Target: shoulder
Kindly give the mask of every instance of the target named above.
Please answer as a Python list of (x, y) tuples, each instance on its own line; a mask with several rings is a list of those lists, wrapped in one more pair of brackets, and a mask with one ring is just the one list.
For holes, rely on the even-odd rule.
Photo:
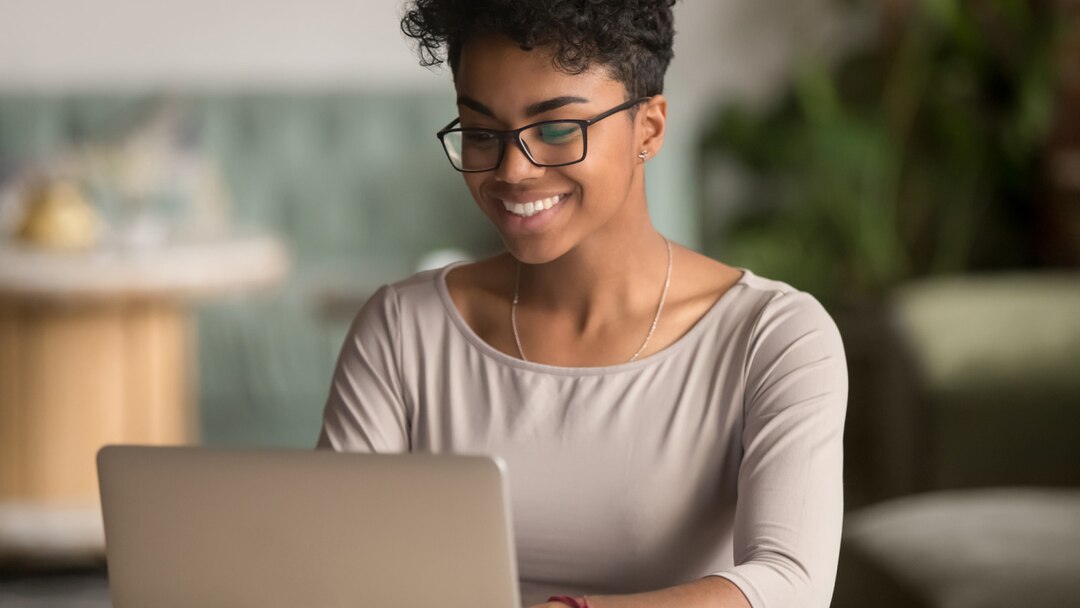
[(741, 282), (745, 287), (745, 296), (749, 301), (753, 310), (754, 333), (759, 339), (781, 327), (786, 328), (790, 331), (798, 329), (816, 329), (835, 334), (838, 338), (839, 333), (831, 316), (819, 300), (809, 293), (798, 289), (785, 282), (758, 275), (749, 270), (745, 270), (746, 274)]
[(744, 334), (749, 337), (751, 344), (764, 340), (781, 341), (805, 328), (814, 328), (838, 335), (835, 324), (824, 306), (810, 293), (800, 290), (786, 282), (759, 275), (749, 268), (728, 265), (691, 251), (686, 257), (690, 263), (686, 271), (696, 277), (686, 301), (695, 301), (699, 312), (723, 300), (729, 319), (734, 318)]
[(815, 297), (784, 282), (770, 279), (748, 272), (743, 280), (754, 311), (747, 343), (744, 372), (749, 394), (756, 395), (767, 388), (778, 388), (787, 384), (804, 385), (809, 381), (811, 391), (826, 390), (846, 395), (847, 373), (846, 357), (841, 336), (836, 324), (826, 309)]
[(442, 267), (419, 271), (407, 277), (383, 285), (379, 290), (387, 292), (385, 296), (406, 300), (428, 300), (438, 296), (437, 283), (439, 276), (458, 263), (452, 263)]
[(363, 334), (373, 332), (399, 334), (402, 324), (411, 319), (428, 319), (439, 318), (438, 309), (442, 307), (438, 282), (440, 274), (445, 272), (452, 264), (444, 267), (420, 271), (401, 279), (383, 284), (368, 296), (354, 318), (350, 332), (354, 334)]
[(371, 300), (396, 307), (403, 314), (434, 306), (441, 306), (442, 293), (445, 289), (445, 278), (452, 269), (463, 264), (462, 262), (454, 262), (441, 267), (423, 270), (401, 279), (383, 285), (371, 296)]

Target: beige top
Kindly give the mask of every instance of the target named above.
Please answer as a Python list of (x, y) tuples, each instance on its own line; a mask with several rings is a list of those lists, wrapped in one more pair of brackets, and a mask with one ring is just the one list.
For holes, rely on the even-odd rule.
[(381, 287), (360, 311), (342, 348), (326, 407), (318, 445), (342, 451), (495, 453), (507, 462), (523, 604), (538, 603), (553, 594), (631, 593), (672, 586), (712, 574), (724, 576), (740, 587), (755, 608), (828, 607), (834, 583), (842, 522), (842, 437), (847, 395), (847, 372), (842, 342), (833, 320), (811, 295), (743, 269), (743, 275), (686, 334), (669, 347), (635, 362), (601, 367), (573, 368), (522, 361), (491, 347), (472, 331), (452, 302), (444, 277), (454, 264)]

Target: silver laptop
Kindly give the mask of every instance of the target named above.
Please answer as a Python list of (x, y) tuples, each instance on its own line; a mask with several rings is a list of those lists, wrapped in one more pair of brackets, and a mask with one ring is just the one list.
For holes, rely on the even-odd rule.
[(178, 447), (106, 446), (97, 457), (105, 532), (110, 591), (114, 608), (458, 608), (515, 608), (520, 604), (504, 465), (498, 459), (480, 456), (370, 455), (304, 450), (231, 450)]

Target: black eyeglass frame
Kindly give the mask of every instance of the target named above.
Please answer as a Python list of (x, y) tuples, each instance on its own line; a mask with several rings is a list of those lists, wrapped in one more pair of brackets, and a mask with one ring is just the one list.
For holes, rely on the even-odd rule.
[[(457, 118), (435, 133), (452, 167), (459, 172), (468, 173), (479, 173), (498, 170), (505, 156), (507, 139), (513, 138), (518, 146), (533, 165), (546, 168), (567, 166), (583, 162), (587, 156), (588, 148), (588, 127), (612, 115), (625, 110), (650, 99), (650, 96), (643, 96), (623, 103), (588, 119), (555, 119), (535, 122), (512, 130), (502, 130), (482, 128), (453, 128), (461, 119)], [(541, 125), (559, 123), (574, 123), (579, 125), (582, 133), (582, 158), (569, 162), (553, 164), (540, 163), (533, 157), (526, 144), (521, 139), (521, 133)], [(498, 138), (499, 145), (498, 156), (494, 166), (488, 169), (470, 170), (459, 168), (455, 165), (444, 140), (445, 135), (454, 132), (480, 132), (492, 134)]]

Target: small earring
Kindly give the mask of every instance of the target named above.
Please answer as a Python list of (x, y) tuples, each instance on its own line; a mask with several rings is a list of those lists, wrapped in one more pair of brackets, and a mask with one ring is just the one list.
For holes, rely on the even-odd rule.
[(648, 150), (642, 150), (638, 155), (639, 157), (643, 162), (647, 160), (649, 154)]

